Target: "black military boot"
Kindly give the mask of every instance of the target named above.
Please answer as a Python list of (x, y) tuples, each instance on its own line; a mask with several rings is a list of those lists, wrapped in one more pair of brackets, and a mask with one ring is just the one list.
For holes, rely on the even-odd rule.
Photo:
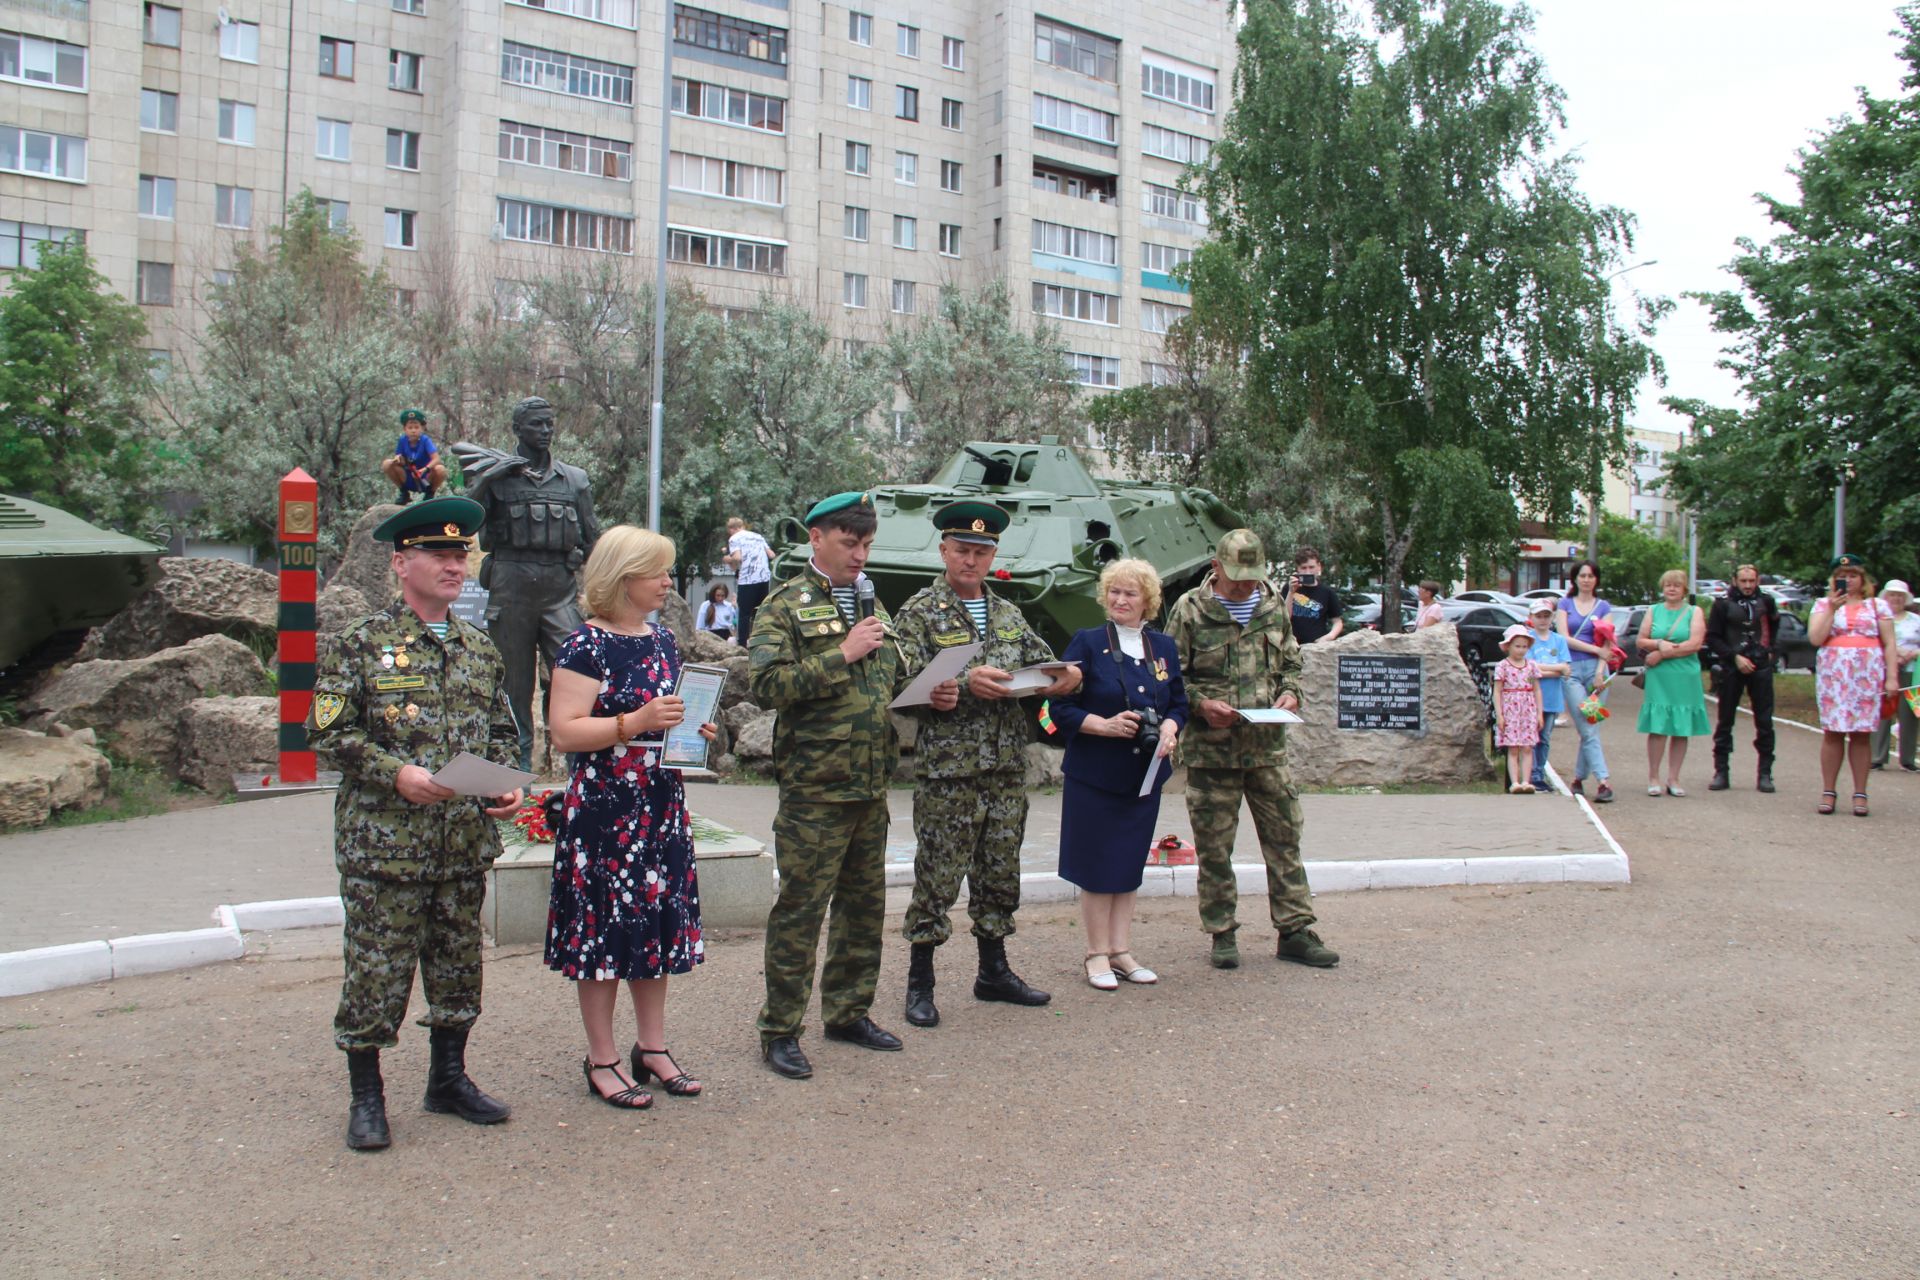
[(351, 1150), (377, 1150), (387, 1148), (391, 1140), (386, 1116), (382, 1078), (379, 1063), (380, 1051), (376, 1049), (347, 1050), (350, 1078), (351, 1098), (346, 1143)]
[(1708, 787), (1709, 791), (1720, 791), (1729, 789), (1730, 783), (1728, 765), (1717, 761)]
[(481, 1091), (465, 1073), (464, 1054), (469, 1028), (436, 1028), (430, 1030), (430, 1072), (423, 1105), (430, 1112), (454, 1114), (472, 1123), (493, 1124), (507, 1120), (511, 1114), (509, 1107)]
[(1032, 987), (1011, 970), (1006, 957), (1004, 938), (977, 938), (979, 953), (979, 969), (974, 986), (975, 997), (980, 1000), (1005, 1002), (1028, 1006), (1046, 1005), (1050, 1000), (1050, 994)]
[(912, 1026), (933, 1027), (939, 1024), (939, 1014), (934, 1001), (935, 976), (934, 959), (937, 944), (930, 942), (916, 942), (911, 945), (910, 965), (907, 986), (905, 1017)]

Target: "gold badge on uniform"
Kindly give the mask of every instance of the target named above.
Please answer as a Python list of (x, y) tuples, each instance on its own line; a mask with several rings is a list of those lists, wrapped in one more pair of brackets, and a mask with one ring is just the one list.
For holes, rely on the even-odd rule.
[(450, 522), (443, 525), (443, 531), (446, 536), (451, 538), (464, 536), (459, 525), (455, 523)]
[(400, 707), (396, 704), (389, 704), (384, 711), (384, 717), (389, 724), (395, 723), (400, 719), (401, 713)]
[(411, 666), (411, 659), (404, 651), (394, 656), (393, 662), (395, 666), (403, 669)]
[(983, 519), (975, 518), (971, 524), (971, 531), (978, 533), (986, 532), (986, 523)]
[(405, 716), (410, 721), (418, 719), (420, 713), (420, 709), (418, 705), (414, 703), (408, 703), (405, 707)]
[(1169, 672), (1165, 659), (1155, 659), (1153, 666), (1156, 679), (1163, 682), (1169, 679)]
[(316, 729), (327, 729), (342, 713), (347, 702), (342, 695), (322, 692), (315, 694), (313, 701), (313, 712)]

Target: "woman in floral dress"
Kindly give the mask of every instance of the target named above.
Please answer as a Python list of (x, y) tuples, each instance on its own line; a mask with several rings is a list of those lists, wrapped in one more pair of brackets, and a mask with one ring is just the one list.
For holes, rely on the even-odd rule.
[(1832, 593), (1814, 604), (1808, 623), (1809, 640), (1817, 647), (1816, 697), (1824, 736), (1821, 751), (1823, 790), (1817, 812), (1833, 814), (1837, 800), (1836, 784), (1842, 755), (1849, 761), (1855, 787), (1851, 807), (1855, 816), (1869, 816), (1866, 790), (1871, 757), (1871, 735), (1879, 720), (1882, 699), (1899, 688), (1892, 614), (1885, 601), (1875, 597), (1860, 558), (1846, 553), (1835, 558), (1830, 567)]
[[(578, 756), (565, 797), (565, 815), (557, 837), (545, 962), (575, 982), (589, 1052), (582, 1066), (589, 1091), (610, 1105), (636, 1110), (652, 1104), (643, 1085), (656, 1076), (670, 1096), (697, 1096), (702, 1085), (680, 1069), (667, 1051), (664, 1026), (667, 975), (688, 972), (704, 959), (693, 845), (681, 775), (658, 765), (661, 736), (684, 719), (684, 703), (673, 695), (681, 663), (672, 633), (647, 622), (669, 593), (675, 544), (656, 533), (618, 525), (602, 533), (584, 569), (585, 601), (591, 617), (563, 643), (555, 660), (549, 712), (549, 738), (554, 747)], [(621, 980), (629, 984), (638, 1034), (627, 1075), (614, 1041), (613, 1015)], [(699, 732), (712, 739), (715, 727), (708, 723)]]

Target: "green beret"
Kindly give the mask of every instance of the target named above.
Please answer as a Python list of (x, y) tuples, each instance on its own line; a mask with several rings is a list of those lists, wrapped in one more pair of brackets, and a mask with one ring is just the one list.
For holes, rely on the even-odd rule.
[(802, 522), (810, 528), (824, 517), (852, 508), (864, 507), (871, 511), (872, 505), (870, 494), (864, 491), (850, 491), (833, 495), (817, 502), (809, 511)]
[(1865, 574), (1865, 566), (1863, 560), (1852, 553), (1843, 553), (1833, 558), (1829, 567), (1829, 574), (1842, 568), (1852, 568)]
[(375, 540), (394, 544), (395, 549), (470, 549), (485, 516), (485, 510), (476, 502), (460, 496), (448, 496), (408, 505), (380, 525), (372, 534)]
[(404, 427), (409, 420), (418, 421), (424, 426), (428, 420), (423, 410), (416, 408), (409, 408), (402, 411), (399, 415), (399, 425)]
[(934, 515), (933, 522), (940, 534), (960, 542), (997, 546), (999, 538), (1010, 523), (1010, 515), (995, 504), (972, 500), (962, 500), (950, 504)]

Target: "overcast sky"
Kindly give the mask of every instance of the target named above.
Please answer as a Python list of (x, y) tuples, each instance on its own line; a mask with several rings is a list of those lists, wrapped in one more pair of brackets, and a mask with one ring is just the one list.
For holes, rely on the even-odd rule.
[(1738, 403), (1737, 381), (1714, 366), (1722, 344), (1701, 305), (1679, 298), (1683, 291), (1731, 288), (1735, 279), (1724, 270), (1738, 236), (1771, 239), (1770, 224), (1753, 198), (1758, 191), (1793, 199), (1797, 190), (1787, 169), (1816, 133), (1841, 114), (1855, 114), (1860, 86), (1881, 97), (1897, 94), (1901, 72), (1892, 2), (1862, 0), (1535, 0), (1536, 46), (1567, 97), (1568, 126), (1562, 141), (1582, 157), (1582, 185), (1591, 197), (1637, 213), (1639, 226), (1633, 262), (1656, 260), (1615, 283), (1674, 298), (1679, 307), (1662, 325), (1655, 341), (1668, 366), (1668, 387), (1643, 390), (1638, 425), (1677, 430), (1687, 421), (1657, 405), (1661, 394), (1695, 397), (1726, 406)]

